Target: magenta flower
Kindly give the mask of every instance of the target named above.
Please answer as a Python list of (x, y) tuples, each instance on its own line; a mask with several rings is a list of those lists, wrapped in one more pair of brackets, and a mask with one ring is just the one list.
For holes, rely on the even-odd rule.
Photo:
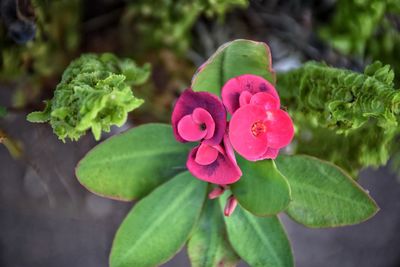
[(234, 195), (231, 195), (227, 200), (224, 210), (224, 215), (228, 217), (231, 216), (237, 206), (238, 202)]
[(233, 78), (227, 81), (223, 87), (221, 92), (223, 103), (230, 114), (234, 114), (235, 111), (240, 107), (249, 103), (252, 96), (256, 94), (261, 92), (269, 94), (276, 99), (278, 107), (280, 104), (279, 96), (272, 84), (263, 78), (259, 76), (250, 74), (245, 74)]
[(203, 142), (192, 150), (189, 154), (187, 162), (187, 167), (191, 174), (200, 179), (214, 184), (223, 185), (234, 183), (241, 177), (242, 173), (238, 165), (237, 165), (233, 150), (227, 135), (225, 135), (222, 145), (208, 145)]
[(279, 153), (279, 149), (288, 145), (293, 138), (294, 132), (293, 122), (287, 113), (279, 108), (279, 99), (277, 99), (269, 93), (255, 93), (250, 99), (247, 104), (242, 105), (233, 115), (229, 125), (229, 138), (234, 149), (242, 156), (248, 160), (255, 161), (265, 159), (275, 159)]
[(226, 128), (226, 112), (222, 103), (216, 96), (206, 92), (193, 92), (190, 88), (185, 90), (176, 102), (172, 115), (172, 124), (175, 136), (178, 141), (183, 142), (203, 141), (204, 144), (212, 146), (221, 144)]
[[(293, 124), (288, 114), (280, 108), (280, 99), (273, 85), (261, 77), (254, 75), (242, 75), (229, 80), (222, 89), (223, 103), (215, 96), (206, 92), (193, 92), (190, 88), (184, 91), (176, 103), (172, 115), (172, 122), (175, 138), (181, 142), (190, 142), (197, 141), (201, 143), (190, 151), (186, 165), (191, 174), (199, 179), (222, 186), (214, 190), (209, 197), (214, 198), (224, 192), (225, 186), (233, 183), (240, 179), (242, 173), (235, 159), (234, 149), (246, 159), (254, 161), (269, 158), (276, 158), (280, 149), (290, 143), (294, 134)], [(228, 132), (226, 134), (227, 122), (225, 107), (232, 115)], [(230, 214), (236, 203), (233, 200), (226, 213)]]

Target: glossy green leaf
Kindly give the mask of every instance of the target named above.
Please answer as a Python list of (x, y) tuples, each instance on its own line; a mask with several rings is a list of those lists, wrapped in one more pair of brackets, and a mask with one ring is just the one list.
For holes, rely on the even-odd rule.
[[(267, 217), (258, 217), (244, 210), (238, 205), (233, 214), (229, 217), (225, 217), (225, 223), (227, 227), (228, 235), (230, 241), (233, 247), (240, 257), (252, 267), (289, 267), (293, 266), (293, 258), (290, 244), (285, 232), (277, 216)], [(222, 197), (221, 200), (221, 206), (224, 207), (225, 203)]]
[(368, 219), (374, 215), (378, 210), (377, 205), (369, 196), (354, 180), (333, 164), (308, 156), (295, 156), (287, 157), (281, 156), (276, 161), (278, 168), (287, 178), (290, 184), (292, 191), (292, 200), (287, 210), (288, 215), (296, 221), (309, 227), (330, 227), (348, 225), (359, 223)]
[(180, 143), (175, 140), (171, 126), (160, 124), (147, 124), (132, 129), (122, 134), (110, 138), (97, 146), (82, 159), (77, 168), (76, 173), (79, 181), (91, 191), (99, 195), (122, 200), (131, 200), (142, 197), (150, 192), (154, 188), (185, 169), (185, 164), (190, 145)]
[(146, 267), (157, 266), (167, 261), (181, 249), (187, 240), (199, 217), (205, 199), (207, 183), (195, 178), (188, 172), (184, 172), (172, 179), (155, 190), (136, 205), (127, 216), (116, 233), (110, 257), (110, 267), (130, 267), (135, 266)]
[(267, 160), (252, 162), (239, 157), (238, 162), (243, 174), (243, 175), (239, 181), (231, 185), (231, 189), (233, 193), (242, 207), (256, 215), (263, 216), (276, 214), (286, 209), (290, 202), (291, 194), (289, 184), (284, 176), (277, 169), (273, 160)]
[(192, 267), (235, 267), (240, 259), (235, 253), (229, 243), (224, 223), (223, 214), (220, 209), (218, 200), (207, 200), (198, 225), (196, 229), (188, 243), (188, 252)]
[(209, 60), (203, 65), (199, 69), (192, 81), (192, 89), (195, 91), (207, 91), (215, 94), (220, 95), (220, 91), (225, 82), (234, 77), (245, 74), (252, 74), (261, 76), (273, 83), (275, 83), (275, 75), (272, 69), (271, 56), (269, 47), (265, 43), (246, 40), (235, 40), (221, 46)]

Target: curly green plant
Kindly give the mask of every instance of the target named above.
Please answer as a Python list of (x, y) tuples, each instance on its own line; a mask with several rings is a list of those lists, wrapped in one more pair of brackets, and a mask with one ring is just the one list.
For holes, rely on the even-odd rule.
[(399, 134), (400, 94), (399, 90), (394, 89), (394, 74), (389, 65), (383, 66), (379, 61), (366, 67), (364, 73), (357, 73), (349, 70), (333, 68), (320, 63), (311, 62), (298, 69), (285, 73), (280, 74), (278, 86), (281, 96), (285, 101), (291, 114), (295, 117), (296, 124), (298, 128), (297, 143), (297, 152), (314, 155), (332, 161), (355, 175), (362, 167), (373, 166), (377, 167), (386, 164), (392, 152), (395, 137)]
[(144, 83), (148, 79), (150, 72), (150, 65), (144, 65), (141, 69), (131, 59), (120, 59), (110, 53), (106, 53), (101, 55), (87, 54), (82, 56), (71, 63), (64, 73), (61, 81), (55, 90), (53, 99), (46, 102), (46, 107), (44, 111), (38, 112), (33, 112), (28, 115), (28, 120), (32, 122), (50, 122), (55, 134), (63, 141), (67, 138), (74, 140), (78, 140), (86, 131), (90, 128), (96, 140), (99, 140), (102, 131), (109, 132), (112, 125), (120, 126), (125, 123), (128, 113), (142, 104), (144, 101), (133, 96), (131, 89), (131, 85), (139, 85)]

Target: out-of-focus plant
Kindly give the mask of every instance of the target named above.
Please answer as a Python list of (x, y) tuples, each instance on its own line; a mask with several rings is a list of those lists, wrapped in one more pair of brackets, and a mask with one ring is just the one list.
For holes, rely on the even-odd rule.
[(36, 32), (35, 17), (34, 9), (30, 0), (4, 0), (0, 2), (0, 18), (7, 30), (7, 36), (11, 39), (18, 44), (23, 44), (30, 40), (34, 38)]
[(172, 48), (176, 51), (183, 52), (187, 49), (190, 43), (190, 32), (195, 22), (201, 15), (205, 15), (209, 17), (216, 17), (223, 19), (224, 14), (235, 8), (243, 8), (247, 6), (249, 0), (236, 0), (232, 1), (224, 0), (211, 0), (189, 1), (181, 0), (175, 1), (171, 0), (153, 1), (139, 0), (141, 1), (129, 1), (128, 7), (122, 20), (122, 24), (131, 29), (136, 28), (139, 33), (141, 45), (147, 48), (166, 46)]
[(355, 1), (339, 0), (336, 6), (335, 14), (331, 23), (320, 30), (321, 36), (332, 44), (334, 47), (347, 54), (356, 53), (354, 54), (362, 55), (365, 51), (368, 42), (375, 33), (388, 12), (396, 12), (400, 11), (400, 5), (394, 0), (359, 0)]
[[(371, 58), (375, 60), (380, 60), (386, 64), (390, 64), (396, 74), (396, 85), (400, 87), (400, 62), (399, 58), (400, 52), (400, 1), (398, 5), (397, 15), (387, 15), (378, 28), (375, 34), (368, 40), (368, 44), (366, 48), (366, 55)], [(389, 11), (395, 11), (395, 8)]]
[(32, 122), (49, 122), (53, 128), (55, 134), (63, 141), (67, 138), (73, 140), (77, 140), (85, 133), (87, 129), (91, 129), (96, 140), (99, 140), (102, 131), (109, 132), (111, 125), (121, 126), (126, 121), (128, 113), (142, 104), (143, 100), (134, 97), (131, 90), (131, 86), (143, 84), (148, 79), (150, 72), (150, 66), (146, 65), (142, 68), (138, 67), (131, 59), (119, 59), (111, 54), (107, 53), (98, 56), (91, 54), (83, 55), (78, 59), (72, 62), (63, 74), (62, 79), (55, 90), (53, 100), (47, 101), (45, 110), (41, 112), (33, 112), (28, 115), (28, 120)]
[(5, 132), (1, 129), (0, 130), (0, 144), (5, 146), (5, 147), (13, 158), (17, 159), (22, 157), (23, 155), (23, 150), (22, 143), (12, 138)]
[(397, 80), (400, 76), (400, 63), (394, 55), (398, 55), (400, 51), (400, 27), (399, 23), (400, 17), (400, 2), (395, 0), (359, 0), (353, 1), (339, 0), (337, 4), (334, 16), (331, 22), (320, 29), (320, 34), (323, 39), (332, 44), (333, 47), (345, 54), (360, 57), (367, 60), (380, 60), (386, 64), (390, 64), (398, 75)]
[(78, 30), (80, 27), (80, 0), (62, 1), (44, 1), (32, 0), (35, 15), (36, 31), (35, 38), (25, 44), (17, 45), (9, 38), (6, 28), (0, 26), (0, 81), (16, 82), (17, 89), (23, 90), (24, 89), (29, 90), (29, 94), (16, 94), (20, 99), (16, 100), (17, 104), (23, 105), (26, 97), (33, 97), (38, 94), (43, 83), (43, 79), (62, 72), (68, 63), (78, 47), (80, 39), (80, 34)]
[(400, 91), (394, 88), (394, 73), (390, 66), (377, 62), (366, 67), (364, 73), (358, 73), (347, 70), (330, 67), (320, 63), (311, 62), (298, 69), (279, 75), (278, 82), (279, 91), (295, 121), (297, 126), (296, 147), (296, 153), (303, 153), (317, 156), (335, 163), (355, 175), (361, 168), (371, 166), (378, 167), (386, 164), (393, 151), (393, 146), (395, 142), (395, 138), (399, 133), (400, 97)]
[(5, 107), (1, 106), (0, 107), (0, 118), (4, 117), (6, 115), (7, 111)]

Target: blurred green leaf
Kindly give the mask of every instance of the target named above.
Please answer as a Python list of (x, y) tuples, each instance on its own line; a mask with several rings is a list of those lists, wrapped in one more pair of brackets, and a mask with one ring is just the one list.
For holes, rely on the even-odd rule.
[(277, 169), (273, 160), (267, 160), (252, 162), (239, 157), (238, 163), (243, 173), (243, 175), (239, 181), (231, 185), (231, 189), (238, 201), (245, 209), (258, 216), (274, 215), (286, 209), (289, 204), (291, 196), (290, 187), (285, 177)]
[[(241, 208), (239, 205), (233, 213), (230, 217), (224, 217), (229, 239), (233, 247), (240, 257), (251, 266), (259, 266), (290, 267), (294, 266), (292, 253), (289, 241), (283, 228), (279, 220), (276, 216), (268, 217), (257, 217)], [(224, 203), (223, 198), (221, 198), (221, 204), (223, 208)]]
[(4, 107), (0, 106), (0, 118), (6, 116), (7, 112), (7, 109)]
[(85, 156), (80, 162), (77, 167), (76, 172), (79, 182), (89, 190), (99, 195), (112, 198), (124, 200), (131, 200), (142, 197), (159, 185), (185, 169), (185, 162), (191, 145), (179, 143), (175, 140), (171, 126), (160, 124), (147, 124), (132, 129), (124, 133), (112, 137), (98, 145)]
[(279, 156), (276, 161), (278, 168), (287, 178), (290, 184), (292, 191), (292, 201), (289, 205), (287, 212), (290, 217), (296, 221), (309, 227), (317, 228), (342, 226), (360, 223), (372, 217), (378, 210), (376, 203), (370, 197), (357, 183), (340, 169), (330, 163), (307, 156)]
[[(174, 50), (175, 52), (182, 53), (186, 52), (190, 45), (192, 37), (191, 31), (195, 23), (201, 16), (216, 17), (222, 21), (224, 15), (234, 8), (245, 8), (248, 4), (249, 0), (199, 0), (195, 1), (179, 0), (150, 1), (144, 0), (128, 0), (128, 5), (123, 17), (123, 22), (122, 26), (131, 32), (134, 28), (141, 37), (139, 44), (146, 48), (161, 48), (165, 49), (167, 47)], [(135, 39), (137, 34), (131, 34)]]
[(110, 267), (130, 267), (134, 266), (147, 267), (157, 266), (165, 262), (171, 258), (183, 247), (196, 223), (200, 215), (206, 193), (207, 183), (195, 178), (189, 172), (185, 172), (178, 175), (174, 178), (157, 189), (137, 204), (127, 216), (118, 230), (114, 240), (110, 258)]
[(193, 78), (191, 87), (195, 91), (207, 91), (215, 94), (220, 95), (220, 91), (225, 82), (234, 77), (245, 74), (252, 74), (261, 76), (273, 83), (275, 83), (275, 74), (272, 69), (270, 49), (265, 43), (246, 40), (235, 40), (221, 46), (208, 61), (201, 66)]
[(23, 148), (22, 143), (18, 140), (12, 138), (2, 130), (0, 128), (0, 145), (4, 145), (10, 154), (14, 159), (18, 159), (22, 157), (23, 155)]
[(325, 24), (320, 30), (321, 37), (332, 44), (337, 49), (346, 54), (350, 54), (363, 55), (369, 43), (373, 42), (373, 37), (376, 32), (379, 32), (382, 23), (385, 19), (385, 15), (394, 13), (395, 14), (400, 14), (400, 3), (396, 0), (366, 0), (358, 1), (338, 0), (333, 18), (329, 24)]
[(188, 252), (192, 267), (213, 267), (217, 266), (222, 267), (232, 267), (236, 266), (240, 259), (235, 253), (228, 241), (222, 212), (219, 205), (218, 200), (206, 200), (205, 206), (202, 213), (200, 220), (193, 234), (188, 243)]

